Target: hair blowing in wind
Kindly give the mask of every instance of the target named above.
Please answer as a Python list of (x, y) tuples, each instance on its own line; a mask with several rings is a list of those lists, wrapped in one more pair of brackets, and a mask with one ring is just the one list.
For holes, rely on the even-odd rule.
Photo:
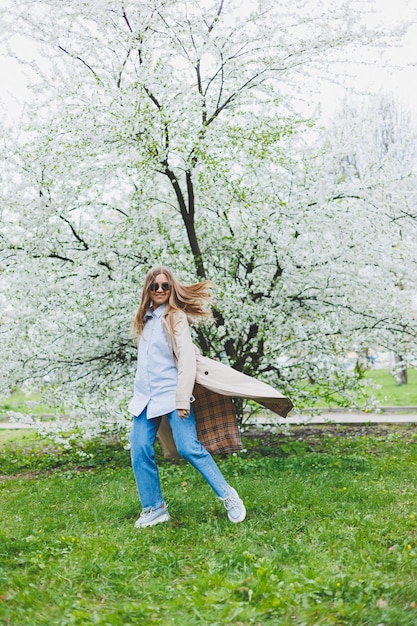
[(167, 305), (167, 311), (168, 315), (177, 310), (183, 310), (189, 318), (207, 318), (211, 316), (210, 306), (213, 298), (212, 293), (212, 288), (216, 285), (211, 281), (207, 280), (197, 283), (189, 285), (183, 285), (176, 279), (171, 269), (164, 266), (155, 266), (148, 271), (145, 280), (139, 307), (133, 321), (133, 333), (136, 338), (140, 337), (144, 326), (144, 318), (147, 311), (152, 305), (150, 294), (150, 287), (158, 275), (165, 274), (168, 280), (170, 288), (170, 293)]

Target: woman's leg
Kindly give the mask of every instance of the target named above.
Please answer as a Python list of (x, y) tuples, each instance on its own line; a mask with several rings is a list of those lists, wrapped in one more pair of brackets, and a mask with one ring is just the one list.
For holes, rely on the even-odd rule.
[(194, 412), (191, 406), (190, 415), (183, 419), (180, 418), (177, 411), (168, 414), (168, 420), (172, 430), (175, 443), (179, 454), (193, 465), (201, 474), (212, 488), (218, 497), (223, 499), (228, 495), (230, 488), (217, 465), (211, 455), (202, 445), (197, 438)]
[(139, 416), (133, 418), (133, 422), (130, 437), (132, 466), (140, 499), (143, 509), (161, 507), (164, 503), (160, 483), (159, 474), (155, 457), (154, 446), (157, 430), (160, 424), (161, 418), (147, 419), (146, 407)]

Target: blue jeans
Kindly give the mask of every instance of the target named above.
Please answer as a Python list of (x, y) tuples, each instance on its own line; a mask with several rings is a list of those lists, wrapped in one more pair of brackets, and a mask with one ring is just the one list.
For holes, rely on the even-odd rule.
[[(156, 463), (154, 447), (157, 431), (161, 421), (161, 417), (154, 418), (147, 420), (146, 407), (139, 416), (133, 418), (133, 423), (130, 437), (132, 466), (143, 510), (149, 507), (160, 507), (164, 502), (161, 489), (158, 469)], [(177, 409), (167, 415), (177, 449), (179, 454), (196, 468), (214, 491), (218, 497), (225, 498), (228, 492), (229, 487), (219, 468), (210, 454), (197, 439), (194, 411), (191, 407), (189, 416), (183, 419), (179, 417)]]

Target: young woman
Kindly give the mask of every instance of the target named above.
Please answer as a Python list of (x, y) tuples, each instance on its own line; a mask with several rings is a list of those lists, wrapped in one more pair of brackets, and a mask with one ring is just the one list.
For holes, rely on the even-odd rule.
[(134, 396), (129, 405), (129, 410), (134, 416), (130, 439), (132, 465), (143, 511), (135, 524), (135, 528), (142, 528), (170, 520), (167, 505), (163, 498), (154, 451), (154, 443), (163, 415), (168, 421), (178, 453), (196, 468), (224, 504), (230, 521), (234, 523), (242, 522), (246, 516), (246, 509), (235, 489), (228, 484), (213, 458), (197, 438), (196, 422), (192, 404), (194, 400), (193, 391), (196, 378), (196, 351), (191, 338), (188, 318), (200, 318), (210, 316), (206, 308), (211, 299), (210, 280), (187, 286), (180, 284), (168, 268), (160, 266), (150, 270), (146, 277), (140, 305), (134, 320), (134, 331), (139, 340), (137, 369), (134, 385)]

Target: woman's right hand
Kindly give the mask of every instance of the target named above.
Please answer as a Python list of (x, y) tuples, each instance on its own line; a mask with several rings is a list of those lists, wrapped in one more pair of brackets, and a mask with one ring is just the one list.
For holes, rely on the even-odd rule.
[(182, 419), (184, 419), (188, 417), (190, 413), (190, 411), (186, 409), (177, 409), (179, 417)]

